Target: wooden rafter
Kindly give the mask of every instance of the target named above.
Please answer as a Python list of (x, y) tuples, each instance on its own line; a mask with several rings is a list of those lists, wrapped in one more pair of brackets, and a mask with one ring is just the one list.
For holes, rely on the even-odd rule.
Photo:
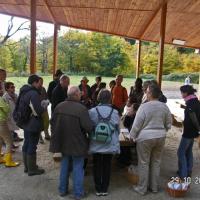
[(52, 11), (50, 6), (49, 5), (47, 0), (43, 0), (46, 8), (48, 11), (51, 17), (54, 24), (56, 24), (56, 19)]
[(146, 31), (150, 26), (155, 18), (162, 7), (163, 6), (163, 2), (166, 0), (163, 0), (162, 2), (155, 11), (154, 13), (147, 23), (147, 24), (141, 32), (140, 37), (139, 35), (140, 40), (144, 35)]

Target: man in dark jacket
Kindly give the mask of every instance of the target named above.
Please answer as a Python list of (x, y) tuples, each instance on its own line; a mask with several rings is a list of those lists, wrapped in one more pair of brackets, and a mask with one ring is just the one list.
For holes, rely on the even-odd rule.
[(48, 88), (47, 92), (49, 101), (51, 102), (52, 93), (55, 87), (58, 85), (60, 77), (64, 74), (63, 73), (60, 69), (58, 69), (55, 74), (54, 76), (54, 80), (50, 82)]
[(95, 79), (96, 83), (91, 86), (91, 94), (93, 97), (93, 95), (100, 84), (102, 79), (101, 76), (97, 76)]
[(44, 170), (39, 168), (36, 163), (36, 151), (42, 126), (41, 115), (44, 111), (44, 109), (41, 105), (40, 98), (39, 89), (38, 91), (39, 85), (39, 76), (35, 75), (31, 75), (28, 79), (28, 85), (24, 85), (20, 90), (19, 98), (19, 104), (20, 106), (24, 106), (24, 108), (27, 104), (30, 110), (30, 115), (28, 119), (23, 125), (22, 127), (24, 131), (24, 143), (22, 148), (23, 154), (24, 167), (24, 172), (29, 174), (28, 175), (30, 176), (43, 174)]
[(62, 102), (66, 100), (67, 96), (67, 90), (70, 83), (70, 80), (68, 76), (64, 75), (63, 74), (60, 78), (59, 83), (54, 89), (52, 93), (51, 101), (52, 105), (51, 110), (52, 108), (52, 114), (54, 110), (57, 105)]
[(88, 111), (85, 106), (80, 104), (81, 93), (78, 87), (72, 86), (68, 91), (68, 100), (59, 104), (55, 109), (53, 115), (51, 122), (52, 127), (52, 131), (50, 147), (50, 151), (54, 153), (58, 152), (62, 153), (62, 160), (61, 165), (60, 178), (59, 191), (61, 196), (65, 196), (68, 192), (69, 165), (71, 159), (73, 163), (73, 175), (74, 195), (75, 199), (81, 199), (84, 195), (83, 183), (84, 175), (84, 171), (83, 167), (84, 163), (84, 158), (88, 152), (88, 142), (86, 133), (91, 132), (92, 128), (92, 123), (89, 117)]

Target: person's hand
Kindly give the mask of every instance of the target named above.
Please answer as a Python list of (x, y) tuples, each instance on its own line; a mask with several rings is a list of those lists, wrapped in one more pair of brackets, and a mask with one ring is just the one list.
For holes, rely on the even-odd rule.
[(49, 100), (43, 100), (41, 101), (41, 105), (45, 110), (47, 108), (49, 104)]
[(136, 139), (135, 138), (131, 138), (130, 140), (135, 143), (136, 143)]

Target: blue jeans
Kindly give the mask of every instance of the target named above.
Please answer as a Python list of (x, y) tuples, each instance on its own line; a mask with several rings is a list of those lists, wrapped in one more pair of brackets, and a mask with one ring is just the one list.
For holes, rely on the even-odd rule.
[(32, 132), (25, 130), (24, 131), (24, 143), (22, 149), (22, 151), (30, 155), (36, 154), (37, 147), (39, 140), (40, 132)]
[(182, 137), (178, 150), (177, 155), (178, 153), (178, 161), (179, 175), (182, 180), (185, 176), (186, 177), (191, 174), (193, 165), (193, 154), (192, 150), (194, 142), (194, 139), (192, 138), (186, 138)]
[(63, 156), (62, 159), (61, 164), (60, 177), (59, 192), (62, 193), (67, 193), (68, 191), (68, 184), (70, 169), (69, 171), (70, 165), (70, 160), (72, 161), (73, 165), (73, 192), (75, 197), (78, 198), (79, 198), (84, 195), (83, 180), (84, 182), (84, 171), (83, 167), (84, 163), (84, 157), (80, 156)]

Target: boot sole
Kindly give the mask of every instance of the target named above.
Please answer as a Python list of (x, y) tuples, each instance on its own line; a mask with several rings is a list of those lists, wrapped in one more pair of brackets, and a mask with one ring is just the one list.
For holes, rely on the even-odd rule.
[(43, 173), (45, 172), (41, 173), (36, 173), (38, 174), (34, 173), (28, 174), (28, 176), (32, 176), (45, 174)]
[(9, 166), (5, 165), (6, 168), (18, 167), (20, 165), (13, 166)]

